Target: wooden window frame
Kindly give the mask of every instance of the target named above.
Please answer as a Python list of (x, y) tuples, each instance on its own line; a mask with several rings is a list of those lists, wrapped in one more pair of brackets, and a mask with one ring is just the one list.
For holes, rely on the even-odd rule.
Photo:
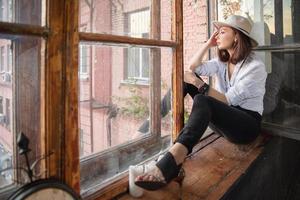
[[(123, 45), (136, 45), (154, 47), (168, 47), (173, 48), (173, 64), (172, 71), (173, 77), (172, 82), (173, 97), (173, 117), (174, 115), (172, 137), (175, 138), (183, 126), (183, 103), (182, 86), (183, 68), (183, 45), (182, 8), (183, 3), (182, 0), (177, 0), (173, 2), (172, 7), (173, 18), (172, 29), (172, 40), (170, 41), (160, 40), (160, 24), (158, 20), (160, 20), (159, 14), (160, 6), (159, 0), (152, 0), (151, 20), (152, 19), (151, 39), (141, 38), (134, 38), (126, 36), (112, 35), (96, 33), (91, 33), (79, 32), (79, 38), (80, 42), (88, 42), (115, 43)], [(123, 154), (128, 156), (137, 149), (146, 145), (150, 147), (150, 152), (154, 150), (157, 142), (161, 142), (164, 146), (168, 146), (168, 137), (165, 137), (160, 141), (160, 123), (156, 123), (161, 119), (161, 115), (150, 114), (151, 124), (153, 134), (146, 138), (134, 140), (103, 152), (86, 157), (81, 160), (81, 172), (83, 177), (87, 176), (89, 167), (94, 165), (101, 166), (101, 162), (109, 162), (112, 157)], [(111, 198), (122, 192), (126, 191), (128, 182), (128, 178), (125, 173), (125, 178), (113, 182), (109, 182), (105, 187), (95, 184), (95, 187), (85, 191), (84, 190), (83, 197), (87, 199), (92, 199)], [(152, 74), (158, 74), (159, 76), (154, 76), (152, 85), (150, 85), (151, 94), (160, 94), (160, 69), (155, 68)], [(153, 113), (160, 113), (160, 98), (150, 95), (150, 100)], [(160, 52), (152, 50), (152, 56), (160, 56)]]
[[(182, 85), (183, 75), (183, 0), (172, 0), (172, 41), (159, 40), (159, 21), (152, 22), (152, 28), (158, 32), (151, 32), (153, 39), (133, 38), (125, 36), (121, 36), (79, 32), (78, 22), (79, 8), (79, 0), (47, 0), (46, 16), (47, 26), (28, 25), (6, 22), (0, 22), (0, 34), (28, 36), (37, 36), (46, 40), (46, 63), (41, 72), (41, 105), (42, 109), (41, 114), (41, 139), (41, 148), (42, 154), (54, 153), (46, 160), (42, 167), (47, 171), (46, 177), (55, 177), (65, 182), (75, 190), (79, 195), (80, 191), (79, 133), (78, 120), (78, 53), (79, 43), (84, 41), (93, 42), (128, 44), (158, 47), (169, 47), (174, 49), (173, 54), (172, 79), (173, 104), (173, 127), (172, 138), (176, 138), (183, 125), (183, 89)], [(86, 197), (100, 198), (108, 195), (112, 197), (122, 191), (124, 185), (127, 189), (128, 180), (122, 180)], [(151, 121), (153, 130), (160, 130), (160, 115), (151, 114)], [(151, 95), (151, 106), (154, 113), (160, 113), (160, 102)], [(152, 9), (157, 11), (151, 13), (151, 18), (156, 19), (160, 5), (159, 0), (152, 0)], [(160, 94), (160, 88), (151, 85), (152, 93)], [(153, 80), (154, 84), (158, 84), (160, 77)], [(136, 141), (136, 145), (140, 145), (143, 141)], [(152, 73), (160, 73), (160, 70)], [(154, 143), (155, 140), (148, 140)]]
[[(6, 37), (14, 37), (14, 35), (23, 36), (34, 36), (46, 39), (46, 58), (45, 67), (42, 67), (41, 72), (42, 81), (41, 84), (41, 137), (41, 150), (42, 154), (47, 154), (53, 152), (52, 156), (48, 157), (42, 165), (42, 171), (46, 170), (46, 177), (55, 177), (65, 182), (69, 185), (79, 194), (79, 151), (78, 146), (77, 91), (77, 80), (73, 80), (72, 77), (77, 77), (78, 65), (78, 0), (46, 0), (47, 9), (46, 10), (46, 21), (48, 22), (46, 27), (42, 26), (4, 22), (0, 22), (0, 33)], [(15, 190), (15, 186), (11, 186), (5, 190), (1, 191), (0, 198), (6, 197)]]

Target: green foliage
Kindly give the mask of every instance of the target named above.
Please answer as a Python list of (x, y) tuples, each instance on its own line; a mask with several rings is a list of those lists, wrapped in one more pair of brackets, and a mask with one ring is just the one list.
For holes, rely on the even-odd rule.
[(190, 114), (185, 108), (184, 110), (184, 124), (186, 124), (189, 118)]
[(120, 103), (120, 112), (125, 115), (128, 116), (138, 119), (139, 118), (144, 117), (149, 115), (149, 109), (147, 103), (148, 103), (148, 99), (142, 96), (141, 93), (141, 89), (134, 83), (135, 84), (130, 84), (128, 89), (130, 93), (130, 96), (128, 97), (119, 97), (117, 98)]
[(227, 19), (227, 17), (234, 14), (241, 9), (241, 0), (220, 0), (219, 2), (222, 7), (223, 18), (226, 19)]

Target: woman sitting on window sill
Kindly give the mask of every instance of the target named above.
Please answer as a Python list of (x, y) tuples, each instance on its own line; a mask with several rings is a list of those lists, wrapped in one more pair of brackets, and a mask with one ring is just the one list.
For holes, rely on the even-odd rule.
[[(209, 125), (213, 130), (222, 135), (231, 142), (238, 144), (246, 144), (250, 143), (256, 139), (260, 132), (261, 123), (263, 108), (263, 99), (265, 91), (265, 83), (267, 75), (264, 64), (251, 49), (259, 44), (249, 35), (252, 27), (248, 19), (241, 16), (234, 15), (227, 18), (226, 22), (212, 22), (217, 29), (210, 38), (194, 56), (191, 61), (190, 70), (184, 73), (184, 95), (189, 94), (193, 99), (193, 104), (190, 116), (187, 123), (180, 133), (174, 144), (164, 156), (161, 160), (158, 161), (154, 169), (136, 178), (135, 184), (147, 190), (156, 190), (167, 185), (170, 181), (175, 180), (182, 182), (184, 175), (182, 168), (182, 164), (186, 156), (191, 153), (193, 148), (197, 143)], [(202, 62), (203, 57), (208, 49), (216, 46), (218, 47), (218, 58), (213, 59), (206, 62)], [(199, 76), (209, 76), (216, 75), (218, 84), (216, 89), (209, 87)], [(162, 106), (167, 104), (168, 94), (163, 100)], [(161, 113), (166, 113), (165, 107)]]

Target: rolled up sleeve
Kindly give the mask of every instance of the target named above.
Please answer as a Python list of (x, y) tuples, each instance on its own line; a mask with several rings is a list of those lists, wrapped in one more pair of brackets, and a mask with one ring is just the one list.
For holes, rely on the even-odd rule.
[(228, 90), (225, 94), (225, 96), (229, 105), (233, 105), (234, 106), (238, 105), (243, 101), (247, 99), (253, 98), (264, 94), (265, 90), (264, 88), (265, 86), (265, 80), (267, 75), (265, 69), (264, 65), (261, 66), (257, 65), (255, 66), (251, 66), (251, 69), (243, 75), (238, 82), (228, 89)]
[[(239, 104), (239, 102), (240, 102), (244, 99), (246, 95), (245, 95), (246, 93), (244, 88), (240, 86), (236, 85), (236, 86), (230, 88), (226, 94), (225, 92), (225, 96), (227, 101), (229, 105), (233, 105), (235, 106)], [(239, 85), (241, 85), (240, 83)]]
[(205, 61), (195, 69), (195, 71), (198, 75), (203, 76), (212, 76), (217, 73), (217, 72), (219, 68), (219, 62), (220, 62), (218, 58), (214, 58), (214, 59), (207, 61)]

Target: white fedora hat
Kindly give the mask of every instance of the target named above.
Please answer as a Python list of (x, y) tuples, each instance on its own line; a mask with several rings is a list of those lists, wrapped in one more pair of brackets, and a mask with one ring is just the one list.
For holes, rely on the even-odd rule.
[(254, 47), (258, 46), (258, 42), (252, 37), (250, 33), (251, 33), (252, 25), (250, 21), (246, 18), (242, 16), (236, 15), (230, 15), (224, 22), (218, 21), (216, 21), (212, 22), (214, 26), (216, 26), (218, 29), (223, 26), (228, 26), (236, 29), (240, 31), (251, 39), (251, 43), (253, 47)]

